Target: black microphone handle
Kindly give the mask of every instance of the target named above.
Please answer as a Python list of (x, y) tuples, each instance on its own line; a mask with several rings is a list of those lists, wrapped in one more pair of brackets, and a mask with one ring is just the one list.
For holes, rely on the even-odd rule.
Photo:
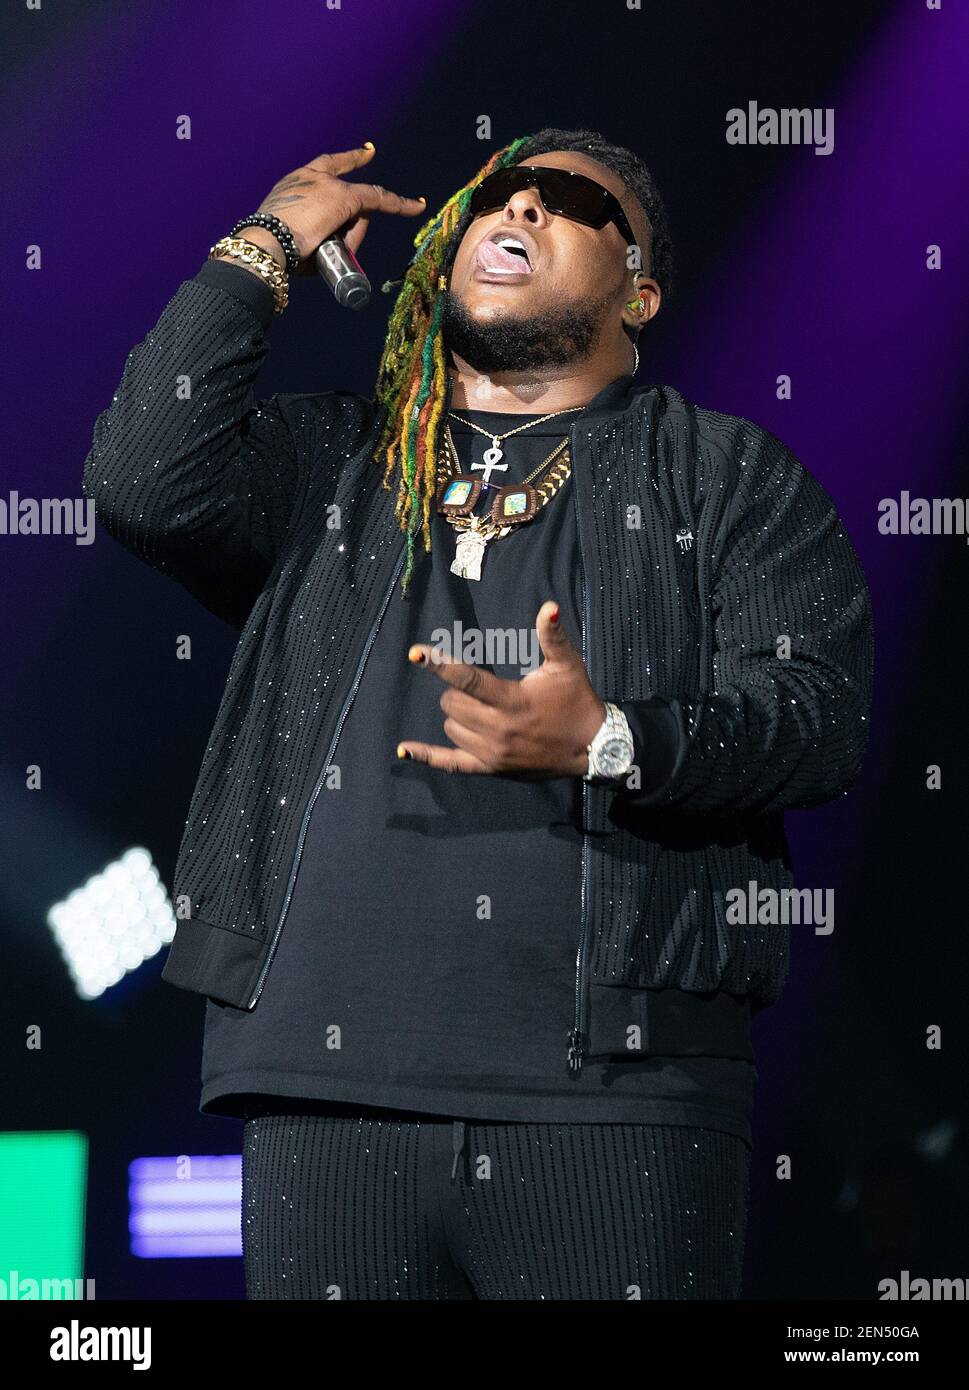
[(370, 301), (371, 287), (367, 276), (341, 236), (335, 235), (322, 242), (313, 255), (317, 270), (329, 286), (340, 306), (357, 310), (365, 308)]

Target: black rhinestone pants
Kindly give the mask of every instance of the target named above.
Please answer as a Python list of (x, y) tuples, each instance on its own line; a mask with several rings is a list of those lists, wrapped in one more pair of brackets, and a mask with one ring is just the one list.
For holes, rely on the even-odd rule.
[(733, 1299), (739, 1297), (746, 1223), (750, 1151), (742, 1139), (716, 1130), (666, 1125), (484, 1122), (359, 1109), (352, 1113), (259, 1113), (245, 1120), (243, 1139), (243, 1252), (248, 1299), (501, 1299), (538, 1300)]

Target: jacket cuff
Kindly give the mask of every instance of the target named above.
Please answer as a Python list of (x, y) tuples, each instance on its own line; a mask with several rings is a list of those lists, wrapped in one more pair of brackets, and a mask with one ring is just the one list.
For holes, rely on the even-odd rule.
[(243, 267), (224, 260), (209, 259), (205, 261), (194, 278), (198, 282), (216, 285), (235, 297), (247, 306), (259, 320), (263, 329), (267, 329), (275, 316), (275, 296), (270, 286), (259, 277)]
[(627, 788), (624, 780), (618, 788), (618, 794), (631, 803), (638, 798), (652, 798), (670, 783), (685, 753), (686, 740), (684, 730), (669, 701), (655, 695), (643, 700), (614, 701), (625, 715), (632, 734), (634, 749), (633, 760), (640, 772), (640, 786), (636, 789)]

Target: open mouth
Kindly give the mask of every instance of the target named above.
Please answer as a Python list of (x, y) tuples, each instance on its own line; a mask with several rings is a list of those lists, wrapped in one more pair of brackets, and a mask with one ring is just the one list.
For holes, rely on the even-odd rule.
[(480, 242), (475, 253), (477, 266), (491, 274), (506, 275), (531, 274), (533, 269), (527, 248), (521, 240), (513, 234), (504, 233)]

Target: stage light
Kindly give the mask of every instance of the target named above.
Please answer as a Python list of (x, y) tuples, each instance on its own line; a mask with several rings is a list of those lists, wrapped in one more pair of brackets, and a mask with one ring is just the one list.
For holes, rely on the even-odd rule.
[(47, 920), (71, 974), (78, 994), (85, 999), (94, 999), (156, 953), (174, 938), (176, 923), (172, 907), (148, 851), (135, 846), (49, 910)]
[[(84, 1293), (46, 1292), (83, 1279), (85, 1197), (87, 1180), (88, 1136), (74, 1131), (0, 1132), (0, 1298), (84, 1297)], [(28, 1292), (33, 1280), (39, 1292)]]
[(136, 1158), (129, 1166), (129, 1225), (131, 1253), (141, 1258), (185, 1258), (241, 1256), (241, 1155), (197, 1156), (183, 1155)]

